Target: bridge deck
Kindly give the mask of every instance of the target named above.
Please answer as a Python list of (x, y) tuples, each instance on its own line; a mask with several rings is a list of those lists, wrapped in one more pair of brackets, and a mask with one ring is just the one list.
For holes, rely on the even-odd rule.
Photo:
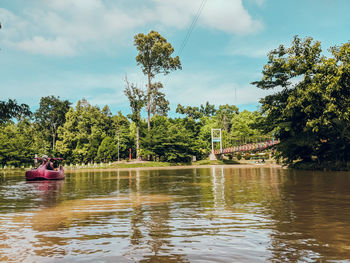
[(218, 150), (214, 150), (214, 154), (221, 154), (238, 152), (242, 152), (258, 150), (263, 150), (273, 146), (279, 143), (279, 140), (268, 140), (270, 141), (266, 141), (257, 143), (253, 143), (236, 146), (234, 146), (227, 148), (222, 149), (222, 151)]

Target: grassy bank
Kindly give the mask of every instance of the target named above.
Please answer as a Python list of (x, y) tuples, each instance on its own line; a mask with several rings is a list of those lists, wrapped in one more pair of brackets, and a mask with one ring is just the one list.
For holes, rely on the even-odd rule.
[[(121, 169), (133, 168), (164, 167), (182, 166), (186, 166), (193, 165), (191, 166), (212, 165), (226, 165), (239, 164), (241, 163), (236, 161), (230, 160), (217, 160), (213, 161), (207, 160), (196, 161), (198, 162), (188, 163), (173, 163), (167, 162), (145, 161), (126, 161), (109, 163), (91, 164), (83, 164), (69, 165), (65, 165), (64, 168), (68, 170), (85, 169), (116, 169), (120, 168)], [(26, 170), (31, 169), (30, 167), (24, 168), (25, 167), (20, 168), (8, 167), (6, 168), (1, 168), (0, 171), (13, 171), (13, 172)]]
[(98, 168), (103, 169), (116, 168), (114, 169), (122, 168), (120, 169), (130, 168), (134, 168), (163, 167), (184, 166), (192, 166), (211, 165), (240, 164), (239, 162), (230, 160), (217, 160), (213, 161), (207, 160), (202, 160), (197, 162), (181, 163), (160, 162), (152, 161), (142, 161), (120, 162), (116, 162), (108, 164), (103, 164), (95, 166), (72, 166), (72, 169), (77, 169), (75, 168), (81, 169)]

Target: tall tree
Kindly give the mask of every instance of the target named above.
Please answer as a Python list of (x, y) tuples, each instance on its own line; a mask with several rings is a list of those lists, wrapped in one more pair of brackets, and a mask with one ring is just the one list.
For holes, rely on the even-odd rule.
[(136, 85), (132, 83), (130, 84), (127, 78), (125, 78), (126, 86), (124, 92), (127, 97), (129, 101), (131, 110), (132, 110), (132, 114), (128, 115), (129, 118), (135, 123), (136, 127), (136, 157), (138, 160), (139, 156), (139, 131), (141, 119), (141, 110), (143, 107), (145, 103), (145, 96), (143, 90), (140, 89), (136, 87)]
[(119, 150), (119, 157), (122, 158), (127, 158), (129, 154), (129, 147), (130, 149), (132, 145), (135, 145), (134, 140), (134, 136), (130, 136), (130, 123), (126, 116), (123, 115), (121, 111), (119, 111), (117, 115), (113, 116), (113, 120), (115, 125), (115, 141), (117, 142), (117, 146)]
[(182, 69), (180, 60), (178, 56), (172, 58), (171, 56), (174, 51), (174, 49), (170, 43), (156, 31), (150, 31), (150, 33), (146, 35), (142, 33), (137, 34), (134, 38), (134, 44), (139, 52), (136, 58), (137, 64), (141, 67), (142, 71), (147, 77), (148, 81), (146, 97), (147, 101), (148, 126), (148, 130), (150, 130), (150, 121), (152, 110), (152, 79), (158, 74), (163, 74), (165, 75), (169, 73), (173, 70)]
[(151, 85), (151, 104), (151, 109), (150, 109), (153, 116), (155, 115), (166, 116), (167, 116), (168, 111), (170, 110), (169, 105), (169, 101), (165, 99), (165, 94), (160, 91), (163, 87), (163, 86), (161, 82), (157, 82)]
[(48, 134), (48, 137), (52, 137), (52, 148), (54, 151), (57, 132), (58, 128), (65, 123), (65, 116), (68, 111), (71, 104), (68, 100), (62, 100), (58, 97), (52, 96), (48, 96), (46, 97), (42, 97), (40, 101), (40, 106), (38, 110), (34, 113), (36, 123), (38, 124), (39, 128), (44, 134)]
[(349, 152), (350, 148), (350, 117), (349, 113), (350, 105), (349, 80), (350, 72), (350, 43), (330, 49), (333, 57), (327, 58), (321, 55), (321, 43), (310, 38), (302, 39), (295, 37), (290, 48), (282, 46), (270, 52), (268, 62), (264, 67), (262, 80), (253, 82), (257, 87), (264, 89), (281, 88), (281, 90), (261, 100), (263, 112), (266, 116), (266, 129), (273, 132), (281, 141), (279, 149), (286, 163), (292, 164), (296, 160), (308, 163), (315, 161), (319, 164), (330, 161), (332, 165), (338, 162), (340, 166), (346, 165), (350, 158)]
[(20, 105), (14, 100), (9, 99), (6, 103), (6, 101), (0, 101), (0, 124), (3, 124), (13, 118), (21, 119), (23, 117), (29, 116), (32, 114), (27, 104), (20, 104)]

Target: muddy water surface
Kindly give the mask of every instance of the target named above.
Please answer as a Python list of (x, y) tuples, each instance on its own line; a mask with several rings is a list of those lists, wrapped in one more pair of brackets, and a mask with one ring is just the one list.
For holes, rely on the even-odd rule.
[(293, 171), (279, 168), (238, 168), (214, 166), (210, 168), (199, 168), (95, 172), (68, 173), (64, 181), (25, 182), (23, 173), (0, 175), (0, 261), (11, 262), (218, 262), (350, 262), (350, 173), (312, 172)]

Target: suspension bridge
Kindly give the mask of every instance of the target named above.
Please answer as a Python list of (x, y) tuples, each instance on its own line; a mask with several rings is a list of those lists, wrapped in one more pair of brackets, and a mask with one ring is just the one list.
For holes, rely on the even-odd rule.
[[(258, 142), (250, 143), (246, 143), (236, 146), (232, 146), (227, 148), (223, 148), (222, 145), (222, 138), (221, 129), (213, 129), (211, 130), (212, 146), (212, 154), (216, 155), (234, 153), (242, 152), (255, 151), (262, 151), (272, 147), (278, 144), (279, 142), (280, 141), (273, 138), (266, 140), (266, 139), (262, 141)], [(220, 148), (219, 149), (215, 149), (214, 145), (216, 144), (214, 143), (219, 143)]]
[(257, 151), (261, 151), (272, 147), (273, 146), (277, 145), (279, 142), (279, 140), (271, 139), (272, 140), (261, 141), (263, 142), (250, 143), (237, 146), (228, 147), (228, 148), (217, 149), (213, 149), (213, 153), (216, 155), (221, 154), (225, 154), (238, 152)]

